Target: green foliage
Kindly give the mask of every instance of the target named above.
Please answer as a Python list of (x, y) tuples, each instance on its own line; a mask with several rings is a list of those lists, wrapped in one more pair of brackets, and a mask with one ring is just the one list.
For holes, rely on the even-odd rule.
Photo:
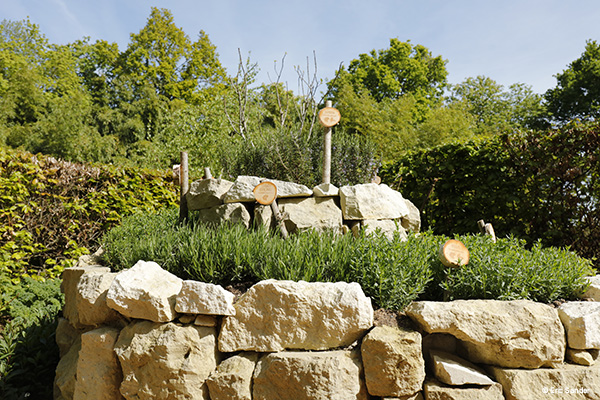
[(588, 120), (597, 120), (600, 115), (600, 44), (594, 40), (588, 40), (581, 57), (575, 60), (561, 73), (556, 75), (557, 81), (557, 87), (548, 90), (545, 94), (548, 110), (551, 118), (563, 124), (575, 119)]
[(493, 223), (497, 234), (502, 236), (511, 234), (525, 240), (531, 245), (540, 239), (545, 246), (570, 247), (583, 257), (599, 260), (597, 244), (600, 237), (600, 175), (600, 124), (593, 123), (588, 125), (574, 124), (558, 130), (504, 134), (484, 142), (446, 145), (423, 151), (409, 153), (382, 171), (383, 180), (397, 189), (421, 210), (423, 225), (438, 234), (465, 234), (477, 229), (476, 221), (482, 219)]
[(328, 233), (306, 232), (292, 236), (287, 240), (261, 229), (248, 231), (242, 225), (209, 227), (200, 224), (178, 225), (176, 209), (155, 214), (138, 214), (124, 220), (122, 225), (111, 230), (104, 236), (105, 260), (115, 271), (131, 267), (140, 259), (154, 261), (182, 278), (227, 285), (233, 283), (255, 282), (266, 279), (358, 282), (366, 293), (378, 306), (399, 311), (416, 298), (443, 299), (444, 289), (452, 299), (486, 298), (509, 299), (524, 298), (547, 303), (560, 298), (573, 299), (585, 289), (584, 276), (591, 275), (591, 263), (569, 251), (537, 246), (527, 251), (523, 242), (512, 238), (500, 239), (496, 245), (486, 237), (468, 235), (458, 236), (471, 250), (471, 263), (466, 267), (450, 271), (448, 280), (444, 268), (437, 257), (438, 249), (448, 238), (427, 232), (402, 241), (397, 237), (391, 240), (380, 234), (357, 237)]
[(164, 173), (107, 167), (90, 167), (7, 149), (0, 147), (0, 271), (16, 280), (24, 276), (42, 277), (47, 276), (57, 276), (64, 268), (73, 264), (79, 256), (86, 253), (95, 246), (102, 231), (120, 222), (121, 218), (137, 210), (149, 211), (174, 204), (176, 200), (176, 191)]
[(5, 399), (38, 398), (52, 398), (52, 392), (54, 373), (58, 360), (58, 348), (54, 339), (54, 333), (56, 329), (56, 318), (63, 305), (63, 296), (60, 291), (60, 279), (50, 279), (42, 283), (26, 277), (20, 284), (13, 284), (4, 273), (0, 271), (0, 284), (2, 291), (0, 298), (0, 391)]

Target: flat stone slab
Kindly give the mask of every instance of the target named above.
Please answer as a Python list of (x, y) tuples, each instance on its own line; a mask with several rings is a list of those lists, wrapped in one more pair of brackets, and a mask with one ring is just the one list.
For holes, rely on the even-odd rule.
[(470, 361), (513, 368), (538, 368), (542, 366), (551, 366), (564, 360), (566, 344), (564, 328), (558, 316), (558, 311), (551, 306), (526, 300), (505, 301), (491, 300), (458, 300), (451, 302), (441, 302), (425, 301), (412, 303), (405, 310), (406, 314), (415, 321), (428, 333), (446, 333), (454, 336), (462, 341)]
[(271, 179), (267, 179), (253, 176), (238, 176), (233, 185), (225, 195), (223, 199), (224, 203), (247, 202), (252, 202), (256, 201), (253, 191), (257, 185), (264, 181), (268, 181), (274, 183), (277, 188), (277, 198), (298, 197), (306, 197), (310, 196), (314, 193), (306, 186), (294, 183)]
[(561, 305), (558, 310), (560, 318), (566, 330), (568, 346), (573, 349), (600, 349), (600, 302), (595, 302), (585, 301), (583, 302), (568, 302)]
[(335, 283), (278, 281), (274, 280), (265, 280), (253, 286), (235, 303), (236, 315), (224, 318), (219, 337), (219, 349), (224, 352), (232, 352), (244, 350), (262, 352), (276, 352), (288, 349), (325, 350), (347, 346), (362, 337), (366, 331), (373, 326), (373, 310), (370, 299), (365, 296), (359, 284), (340, 282)]
[(439, 381), (452, 386), (469, 385), (477, 385), (482, 386), (491, 385), (495, 383), (487, 376), (483, 370), (470, 362), (452, 354), (438, 350), (431, 350), (430, 353), (434, 374)]

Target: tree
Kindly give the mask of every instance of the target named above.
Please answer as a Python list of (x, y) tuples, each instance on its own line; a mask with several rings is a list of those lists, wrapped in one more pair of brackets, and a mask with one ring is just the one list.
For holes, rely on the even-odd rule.
[(575, 60), (561, 73), (556, 75), (557, 83), (556, 87), (547, 91), (545, 97), (547, 104), (547, 108), (551, 118), (561, 123), (565, 123), (574, 119), (589, 120), (597, 120), (600, 115), (600, 44), (593, 40), (588, 40), (581, 57)]
[(468, 78), (462, 83), (451, 86), (449, 104), (456, 105), (463, 108), (475, 118), (477, 134), (486, 136), (516, 129), (530, 127), (543, 110), (542, 97), (534, 93), (530, 87), (523, 84), (513, 84), (507, 90), (495, 81), (485, 76), (478, 76), (474, 78)]

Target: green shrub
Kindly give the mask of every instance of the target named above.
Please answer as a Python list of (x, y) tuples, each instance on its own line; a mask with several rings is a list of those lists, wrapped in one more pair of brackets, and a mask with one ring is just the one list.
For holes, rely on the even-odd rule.
[(417, 235), (410, 235), (407, 241), (391, 240), (380, 234), (356, 237), (349, 235), (342, 236), (332, 233), (303, 232), (284, 240), (279, 236), (261, 229), (248, 231), (241, 225), (212, 227), (196, 224), (177, 225), (177, 211), (173, 209), (155, 214), (139, 214), (125, 219), (122, 225), (109, 231), (103, 238), (106, 261), (115, 271), (131, 267), (139, 260), (153, 261), (184, 279), (191, 279), (225, 285), (238, 282), (255, 282), (266, 279), (358, 282), (379, 307), (400, 310), (416, 298), (443, 300), (445, 292), (450, 299), (512, 299), (523, 298), (543, 302), (576, 298), (585, 288), (584, 276), (590, 275), (592, 271), (590, 262), (569, 251), (552, 248), (543, 248), (538, 245), (527, 251), (524, 242), (511, 238), (501, 239), (495, 244), (485, 237), (469, 235), (456, 237), (467, 245), (471, 253), (471, 262), (464, 267), (447, 271), (438, 259), (438, 249), (448, 238), (427, 232)]
[(3, 399), (22, 399), (26, 398), (51, 399), (55, 369), (59, 359), (59, 353), (54, 337), (56, 326), (56, 318), (63, 306), (63, 296), (60, 291), (60, 279), (52, 279), (42, 282), (25, 277), (19, 284), (13, 284), (5, 274), (0, 273), (0, 284), (2, 291), (0, 298), (0, 394)]

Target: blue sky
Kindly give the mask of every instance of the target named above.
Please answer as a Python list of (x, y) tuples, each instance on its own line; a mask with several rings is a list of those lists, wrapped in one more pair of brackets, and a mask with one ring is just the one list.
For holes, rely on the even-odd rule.
[(424, 0), (303, 0), (297, 1), (244, 0), (0, 0), (0, 19), (21, 20), (29, 17), (53, 43), (66, 44), (89, 35), (93, 41), (100, 39), (118, 43), (123, 51), (129, 42), (129, 35), (137, 32), (145, 26), (151, 7), (167, 8), (173, 13), (176, 25), (181, 27), (193, 41), (203, 29), (216, 47), (221, 61), (231, 75), (237, 71), (238, 49), (260, 66), (259, 82), (275, 80), (274, 63), (286, 55), (283, 78), (292, 90), (297, 91), (297, 78), (294, 65), (306, 70), (307, 56), (311, 62), (316, 51), (318, 77), (325, 80), (332, 78), (340, 63), (346, 65), (360, 54), (389, 47), (390, 38), (421, 44), (446, 59), (449, 83), (459, 83), (468, 77), (484, 75), (506, 86), (515, 83), (524, 83), (531, 86), (535, 92), (542, 93), (556, 85), (554, 75), (561, 72), (584, 51), (586, 39), (600, 40), (600, 2), (596, 0)]

